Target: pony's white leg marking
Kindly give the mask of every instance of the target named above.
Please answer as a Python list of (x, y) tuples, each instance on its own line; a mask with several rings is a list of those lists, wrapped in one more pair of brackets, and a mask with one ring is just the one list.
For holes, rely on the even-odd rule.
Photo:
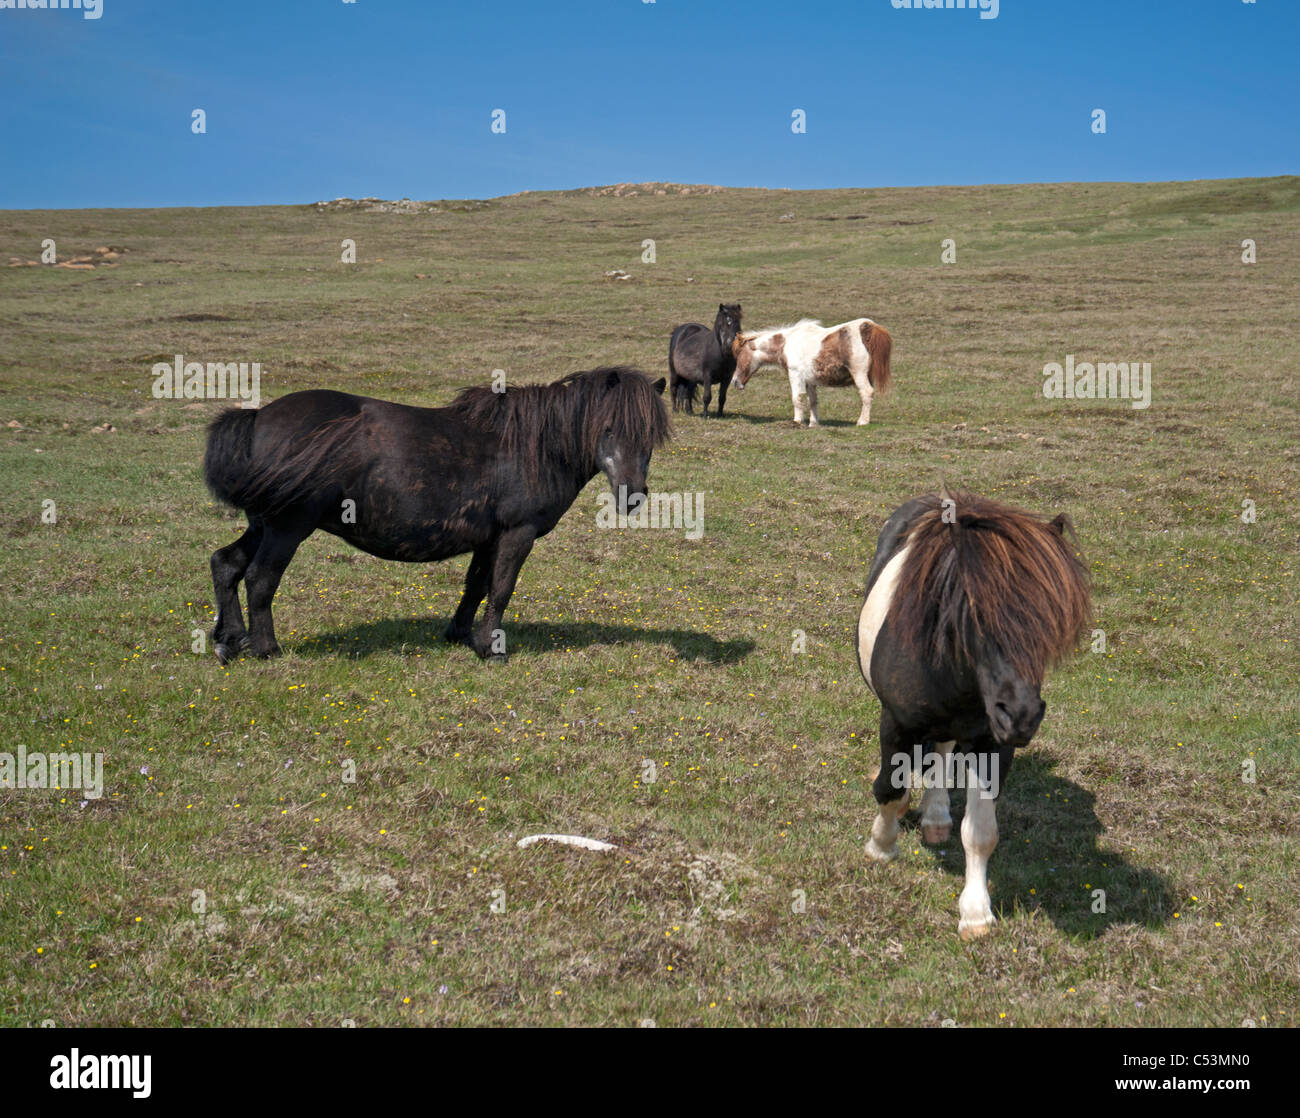
[(869, 357), (860, 364), (856, 362), (851, 370), (852, 375), (862, 401), (862, 406), (857, 425), (868, 425), (870, 420), (871, 405), (875, 391), (869, 380)]
[(997, 844), (996, 799), (986, 797), (972, 767), (967, 774), (967, 806), (961, 829), (965, 858), (965, 884), (959, 899), (959, 934), (963, 940), (976, 939), (990, 931), (995, 921), (987, 888), (987, 868), (988, 860)]
[(857, 425), (868, 425), (870, 421), (871, 405), (875, 390), (868, 385), (865, 389), (860, 389), (860, 393), (862, 400), (862, 409), (859, 417), (857, 421)]
[(870, 674), (871, 660), (875, 642), (889, 610), (908, 547), (904, 546), (894, 556), (880, 573), (868, 596), (860, 614), (857, 637), (860, 661), (867, 684), (875, 693)]
[(819, 426), (818, 401), (817, 388), (810, 380), (805, 387), (809, 405), (809, 413), (810, 417), (809, 426), (812, 427)]
[(794, 422), (801, 425), (804, 421), (804, 416), (802, 400), (804, 394), (803, 387), (799, 377), (794, 372), (790, 372), (789, 379), (792, 396), (794, 415)]
[(899, 821), (910, 807), (910, 790), (899, 799), (882, 805), (872, 827), (871, 836), (866, 846), (866, 854), (876, 862), (891, 862), (897, 855), (896, 843), (899, 830)]
[(946, 842), (950, 836), (952, 819), (950, 813), (949, 793), (947, 785), (948, 767), (948, 758), (956, 742), (937, 743), (936, 752), (943, 760), (942, 773), (942, 781), (934, 786), (926, 788), (923, 794), (921, 823), (923, 841), (927, 844), (934, 845)]

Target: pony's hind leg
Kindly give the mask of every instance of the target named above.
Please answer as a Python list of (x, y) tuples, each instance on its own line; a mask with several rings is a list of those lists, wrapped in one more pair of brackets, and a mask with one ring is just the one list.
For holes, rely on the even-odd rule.
[(859, 368), (855, 367), (851, 371), (853, 378), (861, 399), (862, 406), (856, 425), (868, 425), (870, 421), (871, 407), (875, 391), (869, 379), (869, 368), (865, 367)]
[(995, 789), (987, 789), (977, 776), (973, 765), (967, 771), (967, 806), (961, 829), (965, 858), (965, 884), (959, 899), (959, 935), (964, 940), (971, 940), (988, 934), (995, 922), (987, 886), (987, 871), (988, 861), (998, 842)]
[(857, 425), (869, 425), (870, 419), (872, 401), (874, 394), (874, 390), (868, 385), (864, 388), (859, 385), (862, 402), (862, 408), (859, 417), (857, 421)]
[(248, 601), (249, 625), (248, 651), (251, 656), (265, 658), (278, 655), (280, 651), (274, 632), (271, 604), (283, 574), (303, 539), (310, 535), (311, 529), (303, 531), (290, 527), (268, 525), (245, 575)]
[(873, 793), (879, 806), (879, 812), (872, 826), (870, 839), (866, 845), (866, 854), (875, 861), (886, 862), (893, 860), (897, 853), (896, 845), (900, 821), (910, 807), (911, 779), (911, 768), (909, 756), (898, 744), (901, 739), (893, 719), (887, 711), (882, 712), (880, 734), (882, 764), (873, 784)]
[(921, 823), (923, 841), (929, 845), (943, 844), (950, 838), (952, 820), (950, 812), (949, 789), (950, 767), (948, 761), (955, 743), (949, 741), (935, 745), (935, 752), (941, 759), (940, 778), (928, 786), (923, 793)]
[(470, 643), (474, 617), (488, 590), (497, 542), (494, 538), (490, 543), (474, 550), (466, 576), (465, 589), (460, 603), (444, 634), (446, 639), (455, 643)]
[(218, 660), (223, 664), (229, 663), (240, 652), (248, 638), (238, 594), (238, 584), (243, 578), (262, 539), (263, 529), (260, 522), (250, 520), (249, 526), (239, 539), (212, 553), (210, 563), (217, 613), (211, 635)]
[(708, 419), (709, 408), (712, 401), (712, 385), (706, 374), (704, 381), (702, 382), (703, 394), (702, 400), (703, 404), (703, 417)]

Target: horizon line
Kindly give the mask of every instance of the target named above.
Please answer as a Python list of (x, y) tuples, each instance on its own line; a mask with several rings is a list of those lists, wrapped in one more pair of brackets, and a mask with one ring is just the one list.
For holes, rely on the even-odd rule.
[(376, 195), (348, 196), (307, 201), (198, 204), (70, 206), (58, 207), (0, 207), (0, 213), (30, 213), (151, 210), (289, 208), (345, 201), (415, 202), (424, 203), (451, 202), (492, 202), (534, 194), (561, 194), (620, 187), (666, 187), (728, 191), (759, 191), (790, 194), (803, 194), (851, 191), (911, 191), (941, 189), (969, 190), (1002, 187), (1095, 185), (1100, 186), (1174, 185), (1274, 180), (1300, 177), (1300, 172), (1285, 172), (1271, 175), (1247, 175), (1186, 179), (1091, 179), (970, 183), (934, 183), (882, 186), (789, 187), (739, 186), (700, 182), (691, 183), (662, 180), (625, 181), (565, 187), (529, 188), (497, 195), (418, 198), (408, 195), (385, 197)]

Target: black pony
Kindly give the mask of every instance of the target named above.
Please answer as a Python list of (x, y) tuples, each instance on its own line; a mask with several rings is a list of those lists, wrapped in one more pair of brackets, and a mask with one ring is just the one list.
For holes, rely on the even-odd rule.
[(1049, 521), (985, 498), (958, 493), (921, 497), (900, 507), (881, 529), (857, 631), (858, 667), (881, 704), (880, 734), (881, 768), (872, 788), (880, 809), (865, 852), (878, 862), (895, 857), (899, 821), (908, 809), (913, 775), (923, 777), (922, 829), (925, 842), (945, 842), (950, 832), (948, 785), (967, 788), (967, 806), (961, 832), (967, 863), (958, 930), (964, 940), (985, 934), (994, 923), (987, 886), (987, 861), (997, 843), (996, 800), (1017, 748), (1032, 741), (1046, 709), (1039, 692), (1048, 667), (1073, 648), (1091, 610), (1087, 574), (1071, 543), (1069, 521), (1063, 515)]
[[(241, 538), (210, 556), (218, 617), (212, 634), (219, 660), (226, 664), (243, 649), (256, 658), (278, 654), (270, 606), (279, 583), (299, 544), (319, 528), (381, 558), (412, 562), (434, 561), (473, 551), (462, 600), (446, 632), (447, 639), (468, 644), (482, 657), (505, 654), (501, 619), (533, 541), (550, 532), (590, 479), (603, 470), (624, 514), (646, 500), (646, 478), (652, 451), (669, 437), (668, 414), (660, 397), (666, 381), (654, 383), (636, 369), (618, 367), (573, 374), (552, 384), (514, 387), (499, 393), (486, 388), (465, 389), (450, 407), (424, 409), (325, 389), (292, 393), (256, 411), (229, 409), (211, 424), (204, 464), (206, 484), (218, 499), (246, 512), (250, 525)], [(250, 624), (246, 631), (236, 588), (245, 579)], [(487, 605), (477, 631), (471, 632), (475, 614), (486, 595)]]
[(742, 312), (740, 304), (720, 304), (712, 330), (700, 323), (688, 323), (677, 326), (671, 335), (669, 353), (669, 385), (674, 411), (684, 409), (693, 414), (697, 386), (703, 385), (703, 414), (707, 418), (712, 395), (712, 385), (718, 385), (718, 418), (723, 415), (727, 391), (737, 363), (731, 347), (740, 329)]

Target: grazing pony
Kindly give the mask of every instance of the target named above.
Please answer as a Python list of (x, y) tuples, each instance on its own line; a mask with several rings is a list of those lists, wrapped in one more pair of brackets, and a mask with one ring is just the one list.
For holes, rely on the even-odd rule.
[(701, 323), (688, 323), (677, 326), (671, 335), (669, 351), (669, 390), (675, 411), (684, 408), (693, 415), (697, 386), (703, 385), (703, 414), (707, 419), (713, 385), (719, 385), (717, 417), (722, 417), (728, 388), (736, 365), (732, 345), (740, 328), (742, 313), (740, 304), (720, 304), (712, 331)]
[(1072, 650), (1091, 610), (1087, 573), (1073, 547), (1073, 531), (1065, 515), (1049, 521), (985, 498), (959, 493), (925, 496), (906, 503), (891, 516), (880, 533), (856, 633), (859, 669), (881, 704), (880, 736), (881, 766), (872, 789), (880, 808), (865, 853), (883, 863), (894, 858), (900, 820), (909, 807), (912, 772), (919, 766), (926, 777), (921, 822), (926, 843), (946, 842), (950, 832), (948, 784), (967, 787), (967, 806), (961, 829), (966, 865), (958, 931), (964, 940), (984, 935), (995, 923), (987, 887), (987, 862), (997, 842), (996, 798), (1011, 769), (1014, 751), (1032, 740), (1046, 710), (1039, 691), (1049, 665)]
[[(211, 424), (204, 464), (206, 484), (218, 499), (246, 512), (250, 524), (241, 538), (211, 554), (211, 569), (218, 613), (212, 635), (219, 661), (226, 664), (243, 649), (256, 658), (278, 654), (270, 605), (281, 578), (300, 543), (319, 528), (381, 558), (410, 562), (435, 561), (472, 551), (463, 597), (445, 634), (449, 640), (468, 644), (483, 658), (505, 655), (501, 619), (534, 541), (549, 533), (595, 474), (605, 472), (622, 514), (634, 510), (646, 499), (646, 478), (652, 451), (669, 437), (668, 414), (660, 397), (666, 381), (652, 382), (638, 370), (618, 367), (573, 374), (552, 384), (512, 387), (501, 393), (485, 388), (466, 388), (450, 406), (426, 409), (324, 389), (291, 393), (258, 410), (229, 409)], [(242, 578), (247, 584), (249, 626), (246, 631), (236, 588)], [(485, 596), (488, 602), (477, 631), (471, 631), (475, 615)]]
[(856, 384), (863, 403), (857, 425), (869, 424), (872, 399), (876, 391), (884, 393), (891, 383), (890, 360), (892, 338), (884, 328), (865, 317), (827, 328), (809, 318), (790, 326), (737, 335), (732, 347), (736, 364), (733, 384), (742, 390), (755, 371), (768, 364), (784, 367), (789, 377), (796, 425), (804, 422), (802, 397), (807, 396), (811, 427), (819, 426), (817, 388), (822, 387), (843, 387)]

